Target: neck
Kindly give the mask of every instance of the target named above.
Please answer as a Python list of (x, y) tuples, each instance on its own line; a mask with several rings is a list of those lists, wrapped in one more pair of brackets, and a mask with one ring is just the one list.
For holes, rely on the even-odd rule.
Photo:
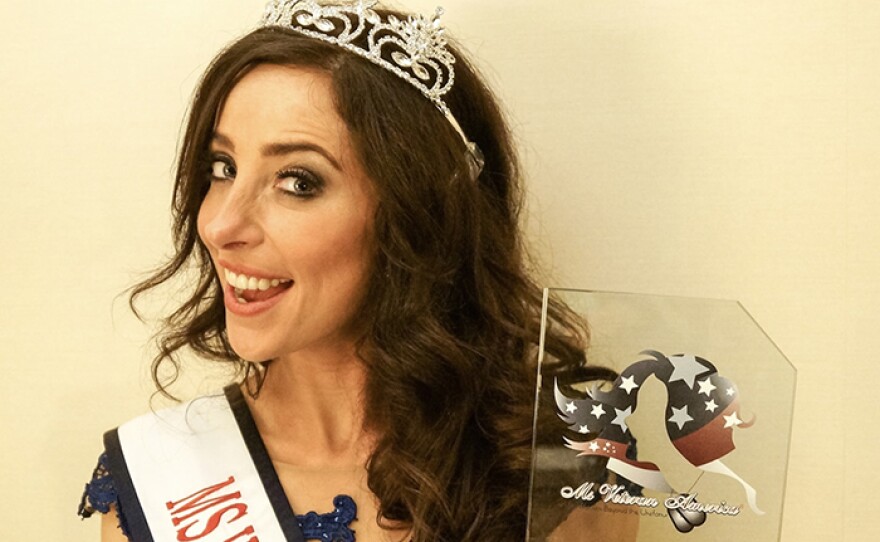
[(297, 352), (273, 361), (257, 399), (249, 401), (258, 428), (274, 461), (298, 466), (319, 468), (364, 465), (373, 447), (373, 438), (364, 426), (364, 403), (363, 398), (366, 373), (363, 362), (358, 358), (354, 344), (330, 349)]

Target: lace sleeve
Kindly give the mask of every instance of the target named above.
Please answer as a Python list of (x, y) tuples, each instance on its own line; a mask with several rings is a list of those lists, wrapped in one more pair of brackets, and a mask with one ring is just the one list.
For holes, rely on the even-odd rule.
[(126, 523), (125, 517), (119, 503), (117, 491), (112, 474), (107, 467), (107, 458), (106, 452), (101, 454), (90, 481), (86, 485), (78, 509), (78, 515), (84, 519), (91, 517), (96, 512), (106, 514), (110, 512), (111, 506), (115, 506), (119, 522), (119, 526), (126, 537), (130, 538), (130, 532)]

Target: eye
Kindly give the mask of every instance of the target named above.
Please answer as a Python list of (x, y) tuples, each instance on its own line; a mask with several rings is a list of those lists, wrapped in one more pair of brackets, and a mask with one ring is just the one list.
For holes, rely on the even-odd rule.
[(237, 174), (237, 170), (229, 157), (214, 157), (211, 162), (210, 167), (210, 175), (212, 180), (220, 181), (223, 180), (233, 180)]
[(309, 198), (317, 196), (321, 191), (323, 184), (319, 177), (307, 170), (300, 168), (295, 168), (290, 170), (286, 170), (279, 173), (276, 187), (291, 196), (301, 198)]

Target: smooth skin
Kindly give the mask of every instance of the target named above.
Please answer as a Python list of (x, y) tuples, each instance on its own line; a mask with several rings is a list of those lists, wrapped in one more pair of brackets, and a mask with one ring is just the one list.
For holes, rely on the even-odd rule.
[[(363, 392), (366, 372), (356, 353), (357, 316), (372, 265), (372, 222), (377, 203), (370, 181), (353, 149), (347, 127), (335, 109), (330, 77), (323, 72), (291, 66), (259, 65), (242, 78), (231, 91), (221, 111), (210, 150), (211, 186), (199, 212), (198, 230), (213, 259), (227, 298), (227, 327), (230, 341), (237, 354), (247, 360), (274, 360), (258, 400), (248, 400), (251, 411), (292, 506), (296, 513), (332, 511), (332, 498), (339, 494), (352, 495), (358, 506), (358, 520), (352, 524), (361, 542), (398, 541), (406, 539), (407, 529), (387, 530), (378, 526), (376, 497), (367, 488), (365, 466), (377, 437), (364, 426)], [(224, 268), (293, 281), (291, 285), (271, 307), (255, 315), (242, 315), (231, 295)], [(113, 513), (103, 519), (102, 541), (124, 542)]]

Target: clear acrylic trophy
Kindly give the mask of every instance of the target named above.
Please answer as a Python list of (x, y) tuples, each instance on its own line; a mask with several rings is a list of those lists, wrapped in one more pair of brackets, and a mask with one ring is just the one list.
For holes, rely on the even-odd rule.
[[(527, 542), (634, 541), (779, 541), (795, 388), (795, 369), (738, 302), (558, 289), (545, 290), (536, 408)], [(604, 367), (611, 371), (585, 373), (559, 363), (559, 349), (550, 348), (552, 318), (546, 318), (550, 298), (555, 298), (588, 322), (590, 336), (586, 353), (587, 367)]]

